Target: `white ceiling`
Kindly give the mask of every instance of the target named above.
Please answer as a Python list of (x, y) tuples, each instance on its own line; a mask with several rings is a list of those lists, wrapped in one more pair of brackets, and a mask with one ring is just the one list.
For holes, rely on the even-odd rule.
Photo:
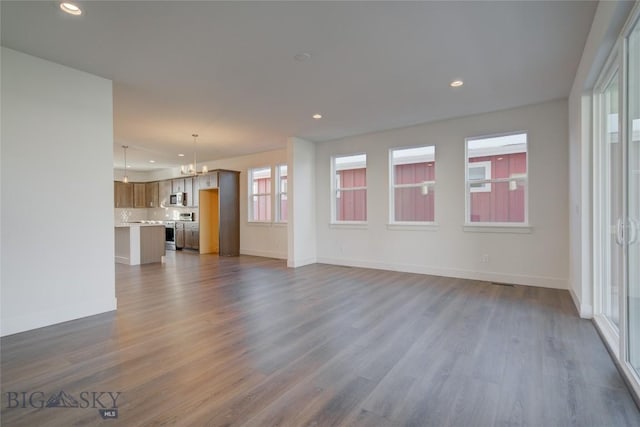
[[(270, 2), (104, 1), (79, 2), (85, 13), (78, 19), (60, 12), (57, 2), (1, 1), (1, 37), (4, 46), (110, 79), (114, 82), (115, 166), (122, 167), (122, 143), (130, 146), (128, 157), (134, 171), (173, 166), (186, 162), (176, 156), (180, 151), (192, 157), (192, 133), (199, 132), (198, 159), (211, 160), (285, 147), (288, 135), (319, 141), (567, 97), (572, 83), (597, 3), (573, 1), (503, 2)], [(451, 89), (448, 82), (459, 78), (465, 81), (463, 88)], [(303, 63), (293, 58), (303, 51), (313, 55)], [(312, 120), (313, 113), (322, 113), (324, 119)]]

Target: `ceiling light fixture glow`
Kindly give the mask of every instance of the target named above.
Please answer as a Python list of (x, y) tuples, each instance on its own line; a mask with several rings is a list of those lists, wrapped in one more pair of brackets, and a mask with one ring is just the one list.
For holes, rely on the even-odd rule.
[(312, 117), (317, 120), (321, 119), (322, 117), (322, 115), (320, 114), (314, 114)]
[(149, 160), (149, 163), (155, 163), (155, 160)]
[(178, 155), (179, 157), (183, 157), (186, 156), (182, 153), (179, 153)]
[(450, 83), (450, 86), (456, 88), (454, 87), (459, 87), (463, 86), (464, 82), (461, 80), (455, 80)]
[(311, 58), (311, 54), (306, 52), (301, 52), (303, 53), (299, 53), (294, 56), (294, 59), (300, 62), (303, 62), (308, 60)]
[(124, 175), (122, 181), (124, 183), (128, 183), (128, 178), (126, 169), (128, 168), (127, 163), (127, 152), (128, 146), (126, 145), (122, 145), (122, 147), (124, 151)]
[(61, 2), (60, 5), (60, 9), (67, 13), (75, 16), (79, 16), (82, 14), (82, 10), (75, 4), (70, 2)]

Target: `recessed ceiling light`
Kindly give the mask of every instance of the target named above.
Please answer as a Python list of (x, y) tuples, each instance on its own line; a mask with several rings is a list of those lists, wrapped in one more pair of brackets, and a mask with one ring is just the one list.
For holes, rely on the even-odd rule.
[(155, 163), (155, 160), (149, 160), (149, 163)]
[(306, 52), (301, 52), (303, 53), (299, 53), (294, 56), (294, 59), (300, 62), (303, 62), (308, 60), (311, 58), (311, 54)]
[(131, 168), (131, 165), (128, 165), (125, 167), (130, 168)]
[(450, 83), (451, 88), (452, 87), (460, 87), (465, 83), (461, 80), (455, 80)]
[(321, 119), (322, 117), (322, 115), (320, 114), (314, 114), (312, 117), (317, 120)]
[(179, 157), (183, 157), (186, 156), (182, 153), (179, 153), (178, 155)]
[(60, 3), (60, 9), (67, 13), (76, 16), (78, 16), (82, 14), (82, 10), (75, 4), (70, 2), (64, 2)]

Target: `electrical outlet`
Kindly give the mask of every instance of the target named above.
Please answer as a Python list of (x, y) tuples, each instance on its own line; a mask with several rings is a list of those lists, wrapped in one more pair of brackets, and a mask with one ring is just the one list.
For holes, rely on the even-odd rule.
[(481, 262), (485, 264), (488, 263), (489, 263), (489, 259), (490, 259), (488, 254), (483, 254), (481, 258)]

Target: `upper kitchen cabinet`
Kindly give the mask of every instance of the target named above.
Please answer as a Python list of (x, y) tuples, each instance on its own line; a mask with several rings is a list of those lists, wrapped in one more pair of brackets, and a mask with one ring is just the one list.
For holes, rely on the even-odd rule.
[(199, 188), (200, 190), (199, 179), (200, 177), (187, 178), (187, 181), (190, 181), (186, 184), (187, 190), (187, 206), (191, 207), (195, 207), (199, 206)]
[(159, 207), (165, 207), (169, 206), (170, 196), (172, 192), (172, 181), (161, 181), (158, 183), (159, 189)]
[(118, 181), (114, 181), (114, 204), (115, 208), (129, 208), (133, 207), (134, 203), (134, 189), (133, 184), (129, 183), (125, 183)]
[(159, 182), (151, 182), (145, 184), (145, 207), (152, 208), (156, 208), (160, 206), (159, 203), (160, 198), (159, 197)]
[(146, 208), (146, 203), (145, 191), (146, 185), (143, 183), (134, 183), (133, 186), (134, 201), (133, 206), (135, 208)]
[(182, 192), (186, 193), (186, 202), (185, 206), (198, 206), (193, 204), (193, 179), (191, 177), (183, 179), (184, 183), (184, 188)]
[(203, 175), (202, 175), (198, 177), (197, 182), (198, 180), (199, 189), (217, 188), (218, 186), (218, 174), (216, 173), (211, 173)]
[(178, 193), (185, 192), (185, 179), (183, 178), (176, 178), (171, 181), (172, 191), (172, 193)]

